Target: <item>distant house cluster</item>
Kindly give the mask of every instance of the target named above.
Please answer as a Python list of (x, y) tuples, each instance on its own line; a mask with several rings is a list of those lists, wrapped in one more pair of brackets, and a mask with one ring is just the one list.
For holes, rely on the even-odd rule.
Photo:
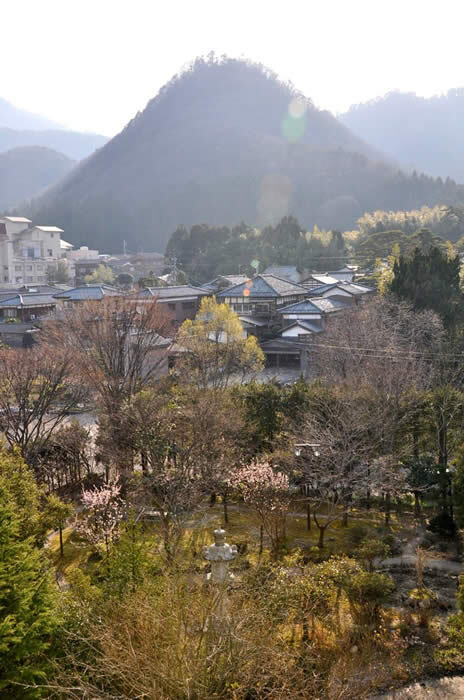
[(295, 266), (274, 266), (252, 278), (233, 276), (220, 276), (203, 286), (216, 293), (217, 299), (229, 305), (239, 315), (245, 334), (256, 335), (271, 367), (297, 367), (304, 371), (308, 364), (311, 337), (323, 332), (332, 315), (341, 313), (354, 304), (360, 303), (363, 298), (374, 293), (374, 289), (353, 282), (354, 269), (348, 267), (322, 275), (312, 274), (302, 279)]
[[(331, 318), (374, 293), (374, 289), (355, 283), (355, 268), (348, 266), (339, 270), (322, 274), (300, 274), (295, 266), (272, 266), (251, 278), (244, 275), (220, 275), (204, 285), (176, 284), (172, 274), (158, 275), (151, 268), (147, 277), (159, 286), (146, 286), (136, 291), (125, 291), (109, 284), (86, 284), (83, 280), (104, 262), (114, 270), (133, 274), (134, 280), (163, 257), (156, 254), (144, 255), (129, 260), (127, 255), (108, 256), (84, 246), (77, 249), (62, 239), (62, 229), (54, 226), (33, 226), (31, 220), (21, 217), (3, 217), (0, 221), (0, 268), (3, 272), (3, 288), (0, 284), (0, 339), (12, 345), (30, 345), (42, 322), (48, 319), (58, 319), (70, 307), (88, 300), (99, 301), (107, 297), (125, 295), (139, 305), (155, 300), (162, 305), (171, 324), (170, 337), (165, 341), (173, 343), (177, 330), (184, 321), (195, 317), (203, 297), (213, 295), (236, 312), (242, 324), (244, 336), (256, 336), (266, 356), (268, 365), (276, 368), (291, 367), (305, 371), (308, 366), (312, 338), (323, 332)], [(47, 278), (60, 261), (64, 260), (74, 284), (47, 284)], [(160, 263), (157, 270), (161, 274)]]

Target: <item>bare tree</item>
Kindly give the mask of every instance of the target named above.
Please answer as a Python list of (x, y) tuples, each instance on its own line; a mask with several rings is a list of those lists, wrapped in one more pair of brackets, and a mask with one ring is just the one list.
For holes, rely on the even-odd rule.
[(323, 548), (325, 532), (332, 523), (342, 519), (345, 524), (354, 499), (369, 491), (381, 492), (392, 490), (401, 475), (396, 466), (399, 461), (392, 456), (391, 427), (388, 422), (389, 415), (383, 411), (384, 406), (367, 395), (349, 393), (344, 390), (331, 390), (323, 388), (313, 397), (311, 409), (298, 435), (298, 442), (308, 446), (296, 465), (303, 472), (302, 479), (308, 501), (311, 505), (314, 521), (319, 531), (319, 547)]
[(163, 345), (161, 341), (169, 328), (169, 321), (161, 306), (155, 300), (143, 303), (121, 297), (109, 297), (99, 302), (89, 301), (68, 310), (62, 321), (48, 327), (46, 334), (56, 345), (66, 347), (72, 352), (80, 376), (96, 394), (109, 414), (137, 392), (158, 374), (160, 366), (165, 359), (166, 353), (162, 351)]
[(76, 376), (72, 355), (63, 348), (51, 348), (45, 344), (26, 350), (0, 349), (0, 372), (2, 379), (0, 383), (0, 424), (7, 442), (12, 446), (18, 445), (25, 460), (34, 467), (38, 454), (38, 450), (49, 442), (53, 434), (63, 423), (72, 409), (86, 397), (86, 390)]
[(386, 394), (398, 396), (406, 390), (421, 389), (430, 385), (433, 374), (434, 360), (440, 354), (443, 329), (440, 319), (433, 311), (415, 312), (407, 303), (383, 297), (367, 300), (360, 306), (355, 306), (330, 321), (324, 335), (313, 343), (314, 357), (314, 373), (336, 383), (342, 383), (357, 387), (367, 385)]
[[(106, 427), (106, 440), (112, 444), (112, 455), (119, 469), (126, 470), (125, 430), (121, 413), (135, 394), (159, 377), (161, 368), (165, 364), (169, 344), (164, 337), (169, 329), (169, 321), (161, 306), (155, 300), (144, 303), (120, 297), (110, 297), (98, 302), (90, 301), (69, 310), (61, 321), (49, 326), (45, 331), (45, 337), (56, 347), (65, 347), (72, 353), (76, 372), (96, 397), (101, 409)], [(118, 456), (118, 446), (122, 447)]]

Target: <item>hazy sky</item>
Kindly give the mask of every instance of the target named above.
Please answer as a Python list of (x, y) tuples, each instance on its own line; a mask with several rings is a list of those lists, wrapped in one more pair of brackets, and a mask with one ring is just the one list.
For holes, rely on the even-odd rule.
[(170, 77), (196, 56), (210, 51), (248, 57), (266, 64), (285, 79), (289, 79), (319, 106), (336, 112), (396, 88), (429, 96), (464, 84), (464, 66), (462, 37), (463, 3), (458, 0), (390, 0), (382, 2), (378, 0), (222, 0), (0, 0), (2, 32), (0, 47), (0, 96), (23, 108), (43, 114), (67, 126), (114, 135), (147, 102)]

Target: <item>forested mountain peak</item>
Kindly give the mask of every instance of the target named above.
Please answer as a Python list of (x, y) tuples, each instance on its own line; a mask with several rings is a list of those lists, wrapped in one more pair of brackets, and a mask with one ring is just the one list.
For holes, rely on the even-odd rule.
[(111, 252), (120, 250), (124, 238), (132, 250), (162, 250), (171, 233), (181, 224), (188, 226), (203, 222), (213, 225), (233, 225), (243, 219), (251, 225), (266, 226), (289, 214), (297, 216), (305, 227), (350, 228), (365, 211), (376, 209), (410, 209), (424, 205), (453, 204), (461, 197), (456, 185), (422, 177), (412, 180), (381, 160), (377, 152), (353, 134), (330, 114), (317, 109), (310, 100), (263, 66), (242, 60), (210, 57), (195, 60), (186, 70), (169, 81), (123, 131), (76, 168), (68, 177), (32, 205), (30, 215), (61, 225), (75, 244), (83, 243), (91, 235), (96, 246)]

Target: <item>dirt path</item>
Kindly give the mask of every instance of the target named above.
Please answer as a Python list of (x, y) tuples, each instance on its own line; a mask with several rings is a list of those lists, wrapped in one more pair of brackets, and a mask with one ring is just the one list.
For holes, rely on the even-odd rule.
[(454, 677), (435, 679), (429, 681), (419, 682), (398, 690), (389, 692), (381, 695), (371, 696), (370, 700), (441, 700), (442, 698), (448, 700), (463, 700), (464, 696), (464, 677), (454, 676)]

